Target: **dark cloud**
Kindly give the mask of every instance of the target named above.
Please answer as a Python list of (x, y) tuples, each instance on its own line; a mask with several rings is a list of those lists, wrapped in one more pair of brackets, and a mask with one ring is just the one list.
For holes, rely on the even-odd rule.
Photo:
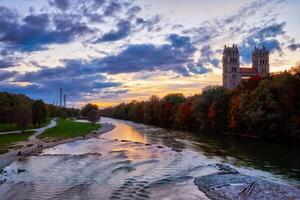
[(286, 23), (275, 23), (265, 27), (252, 29), (253, 33), (243, 40), (239, 47), (240, 51), (240, 54), (242, 58), (242, 61), (246, 63), (251, 63), (252, 57), (252, 50), (256, 47), (260, 47), (264, 46), (271, 52), (277, 51), (281, 52), (282, 50), (281, 45), (278, 39), (275, 37), (280, 36), (285, 34), (284, 30), (283, 30), (286, 24)]
[(0, 84), (0, 90), (3, 91), (26, 94), (34, 98), (38, 98), (42, 97), (49, 102), (52, 102), (57, 96), (59, 88), (63, 88), (65, 93), (68, 95), (68, 99), (71, 100), (78, 101), (79, 98), (88, 95), (95, 95), (99, 94), (104, 90), (108, 88), (118, 87), (121, 86), (121, 83), (115, 82), (105, 81), (97, 75), (88, 75), (90, 76), (78, 77), (68, 77), (60, 78), (44, 79), (40, 79), (32, 80), (30, 85), (22, 86), (15, 84), (10, 83)]
[(66, 43), (72, 41), (75, 37), (87, 34), (93, 32), (86, 24), (76, 20), (75, 16), (63, 15), (56, 15), (53, 20), (54, 25), (55, 25), (54, 29), (50, 25), (50, 17), (48, 14), (44, 13), (36, 15), (29, 15), (24, 18), (22, 23), (20, 19), (12, 16), (17, 16), (12, 13), (6, 10), (6, 12), (0, 14), (5, 16), (1, 16), (0, 23), (0, 41), (5, 43), (8, 48), (16, 49), (22, 51), (35, 51), (45, 49), (45, 45), (55, 43)]
[(62, 10), (63, 11), (67, 10), (70, 6), (70, 1), (68, 0), (50, 0), (49, 3), (51, 6), (54, 6)]
[[(66, 77), (68, 77), (72, 78), (87, 75), (98, 73), (100, 72), (97, 68), (90, 63), (80, 60), (65, 60), (64, 64), (66, 65), (64, 67), (46, 68), (40, 70), (35, 72), (28, 72), (24, 74), (19, 75), (16, 77), (16, 81), (25, 82), (29, 81), (48, 80), (54, 79), (58, 78), (58, 79)], [(104, 80), (107, 78), (106, 77), (102, 75), (98, 75), (97, 78), (99, 80)]]
[(118, 2), (111, 1), (106, 8), (104, 14), (106, 16), (112, 16), (116, 14), (116, 13), (121, 11), (122, 7), (121, 4), (117, 3)]
[[(130, 45), (118, 54), (104, 57), (105, 58), (94, 59), (90, 61), (76, 60), (65, 60), (65, 67), (48, 68), (42, 69), (36, 72), (29, 72), (22, 75), (18, 75), (16, 78), (17, 81), (29, 81), (69, 77), (79, 77), (94, 74), (105, 73), (112, 74), (136, 72), (145, 70), (150, 71), (158, 70), (163, 71), (173, 71), (183, 75), (189, 75), (189, 67), (191, 67), (193, 73), (205, 73), (204, 66), (198, 66), (196, 67), (192, 58), (193, 55), (197, 49), (192, 44), (189, 37), (172, 34), (167, 37), (167, 41), (170, 43), (156, 46), (152, 44), (144, 44)], [(105, 80), (104, 76), (99, 75), (98, 78)], [(213, 58), (210, 58), (209, 62), (214, 63)]]
[(136, 72), (144, 70), (151, 71), (155, 70), (168, 71), (173, 71), (179, 73), (183, 75), (188, 75), (189, 73), (187, 66), (187, 64), (193, 62), (192, 57), (196, 49), (192, 44), (189, 37), (180, 36), (173, 34), (168, 37), (169, 44), (167, 44), (156, 46), (152, 44), (143, 44), (131, 45), (127, 46), (125, 50), (116, 55), (110, 56), (105, 57), (101, 59), (96, 59), (92, 61), (93, 65), (98, 66), (99, 71), (111, 74), (124, 73)]
[(288, 49), (290, 49), (292, 51), (297, 51), (295, 50), (300, 49), (300, 44), (296, 43), (294, 44), (292, 44), (288, 45)]
[(216, 51), (213, 51), (209, 45), (206, 45), (202, 47), (200, 51), (201, 55), (201, 57), (198, 62), (197, 64), (203, 68), (207, 69), (206, 68), (209, 63), (210, 64), (214, 67), (219, 68), (219, 60), (214, 57), (216, 55)]
[(97, 30), (88, 27), (88, 25), (83, 22), (79, 21), (81, 17), (77, 15), (69, 15), (63, 14), (61, 15), (56, 15), (53, 20), (56, 27), (56, 32), (62, 35), (67, 39), (65, 40), (72, 40), (75, 36), (79, 36), (91, 33), (93, 33)]
[(15, 65), (15, 62), (11, 61), (13, 60), (4, 59), (0, 59), (0, 69), (12, 67)]
[(126, 13), (127, 16), (128, 14), (129, 19), (131, 19), (135, 17), (136, 17), (137, 13), (138, 13), (143, 9), (139, 6), (134, 6), (130, 8), (129, 8)]
[(105, 57), (100, 59), (95, 59), (89, 63), (91, 66), (97, 66), (98, 70), (102, 72), (110, 74), (127, 73), (142, 71), (152, 71), (156, 70), (163, 71), (172, 71), (178, 73), (182, 75), (187, 76), (191, 73), (203, 74), (211, 71), (205, 66), (204, 62), (208, 62), (214, 66), (218, 66), (218, 60), (213, 57), (213, 52), (204, 52), (205, 50), (203, 48), (203, 56), (207, 60), (200, 60), (199, 63), (194, 63), (192, 57), (196, 50), (191, 41), (190, 37), (177, 35), (178, 34), (170, 34), (167, 39), (170, 44), (165, 44), (156, 46), (152, 44), (146, 44), (128, 45), (123, 51), (116, 55), (110, 56)]
[(131, 23), (129, 21), (125, 20), (122, 20), (117, 23), (117, 28), (116, 30), (112, 30), (109, 32), (103, 35), (100, 39), (96, 40), (96, 44), (98, 42), (107, 42), (116, 41), (124, 38), (130, 35), (131, 31)]
[(105, 2), (105, 0), (92, 0), (94, 1), (94, 5), (93, 6), (97, 5), (98, 6), (102, 6)]
[(146, 29), (148, 31), (157, 31), (161, 30), (161, 26), (159, 24), (161, 21), (161, 16), (157, 15), (154, 16), (149, 19), (139, 18), (141, 17), (136, 18), (135, 22), (137, 23), (135, 24), (141, 27), (141, 29)]
[(49, 18), (48, 14), (47, 14), (43, 13), (45, 14), (34, 15), (30, 15), (25, 17), (24, 20), (28, 26), (35, 26), (37, 25), (41, 27), (39, 28), (47, 28), (49, 24), (50, 21)]
[(0, 82), (1, 82), (10, 78), (13, 78), (16, 74), (18, 72), (14, 71), (5, 71), (1, 70), (0, 73)]

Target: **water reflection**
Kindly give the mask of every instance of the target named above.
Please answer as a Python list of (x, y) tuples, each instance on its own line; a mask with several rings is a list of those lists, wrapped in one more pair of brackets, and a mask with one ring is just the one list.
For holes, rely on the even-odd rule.
[[(179, 152), (185, 149), (190, 149), (201, 154), (213, 159), (220, 159), (224, 162), (229, 163), (236, 166), (248, 168), (252, 168), (263, 171), (269, 172), (290, 183), (296, 184), (300, 184), (300, 160), (297, 155), (300, 155), (300, 147), (293, 144), (282, 144), (265, 142), (251, 138), (244, 138), (233, 136), (227, 136), (207, 134), (193, 134), (181, 131), (168, 130), (136, 123), (126, 121), (103, 118), (104, 122), (122, 124), (121, 129), (123, 131), (119, 131), (118, 127), (114, 130), (114, 134), (107, 133), (102, 137), (111, 138), (121, 138), (136, 141), (135, 138), (144, 138), (138, 141), (147, 142), (154, 144), (159, 144), (170, 147), (174, 150)], [(131, 139), (127, 136), (123, 135), (124, 132), (133, 136)]]
[(135, 142), (147, 143), (147, 137), (134, 127), (135, 126), (130, 125), (130, 122), (126, 123), (123, 122), (118, 120), (114, 120), (107, 118), (103, 118), (102, 121), (102, 123), (110, 123), (115, 125), (117, 127), (111, 131), (107, 133), (102, 135), (101, 138), (114, 139), (125, 140)]
[(300, 162), (297, 156), (299, 152), (299, 147), (269, 144), (260, 141), (243, 138), (208, 135), (195, 135), (179, 131), (173, 131), (125, 121), (103, 118), (103, 123), (112, 123), (116, 125), (115, 129), (96, 138), (74, 142), (57, 146), (46, 150), (40, 156), (33, 156), (17, 161), (5, 168), (6, 173), (0, 175), (0, 180), (6, 179), (5, 183), (0, 186), (0, 199), (138, 199), (208, 199), (197, 188), (193, 183), (194, 178), (213, 173), (217, 171), (210, 163), (223, 162), (231, 163), (241, 172), (255, 176), (266, 177), (275, 181), (299, 184), (299, 176)]

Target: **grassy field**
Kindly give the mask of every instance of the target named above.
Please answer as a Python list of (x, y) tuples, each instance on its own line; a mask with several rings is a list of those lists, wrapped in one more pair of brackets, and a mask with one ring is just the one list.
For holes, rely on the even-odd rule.
[[(17, 126), (15, 125), (17, 124), (0, 124), (0, 132), (18, 131), (19, 130)], [(33, 126), (33, 125), (28, 128), (29, 129), (33, 129), (42, 127), (46, 126), (51, 122), (51, 118), (48, 118), (47, 121), (39, 126)]]
[(37, 137), (41, 139), (46, 139), (48, 138), (56, 140), (61, 140), (74, 137), (86, 135), (92, 131), (100, 128), (100, 124), (95, 124), (80, 122), (69, 120), (58, 119), (57, 121), (57, 125), (51, 129), (47, 129), (44, 133)]
[(17, 126), (15, 125), (17, 124), (0, 124), (0, 132), (16, 131), (18, 130)]
[(16, 142), (25, 141), (27, 141), (30, 136), (35, 132), (32, 131), (27, 131), (29, 132), (14, 134), (10, 134), (0, 135), (0, 154), (2, 154), (8, 152), (8, 149), (10, 149), (14, 148)]

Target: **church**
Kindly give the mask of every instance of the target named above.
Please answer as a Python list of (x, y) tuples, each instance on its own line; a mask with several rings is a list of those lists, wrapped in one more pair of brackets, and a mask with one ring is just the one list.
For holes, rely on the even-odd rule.
[(238, 86), (241, 83), (242, 79), (246, 79), (255, 76), (266, 77), (269, 73), (270, 68), (269, 61), (269, 52), (264, 45), (261, 49), (255, 47), (252, 53), (252, 67), (250, 68), (240, 67), (240, 59), (239, 50), (237, 46), (233, 44), (233, 47), (227, 47), (226, 44), (223, 53), (223, 86), (227, 89), (231, 90)]

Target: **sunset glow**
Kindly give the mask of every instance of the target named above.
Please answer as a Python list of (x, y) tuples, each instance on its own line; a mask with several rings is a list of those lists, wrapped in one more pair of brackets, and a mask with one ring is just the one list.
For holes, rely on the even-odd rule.
[(64, 89), (64, 93), (68, 96), (66, 104), (70, 107), (80, 107), (88, 102), (92, 102), (101, 107), (113, 106), (119, 103), (135, 100), (145, 100), (154, 94), (160, 97), (173, 92), (178, 92), (188, 96), (201, 92), (203, 88), (209, 85), (221, 85), (222, 81), (222, 51), (225, 45), (237, 44), (241, 53), (241, 66), (251, 66), (251, 52), (254, 47), (265, 45), (270, 51), (271, 72), (283, 71), (292, 67), (299, 61), (300, 44), (299, 13), (300, 2), (296, 0), (247, 0), (230, 2), (217, 0), (208, 1), (191, 0), (183, 1), (179, 0), (153, 1), (142, 0), (126, 1), (111, 0), (103, 1), (89, 0), (85, 1), (71, 0), (26, 0), (2, 0), (0, 6), (0, 90), (10, 92), (25, 94), (35, 99), (42, 99), (49, 103), (57, 103), (60, 87)]

